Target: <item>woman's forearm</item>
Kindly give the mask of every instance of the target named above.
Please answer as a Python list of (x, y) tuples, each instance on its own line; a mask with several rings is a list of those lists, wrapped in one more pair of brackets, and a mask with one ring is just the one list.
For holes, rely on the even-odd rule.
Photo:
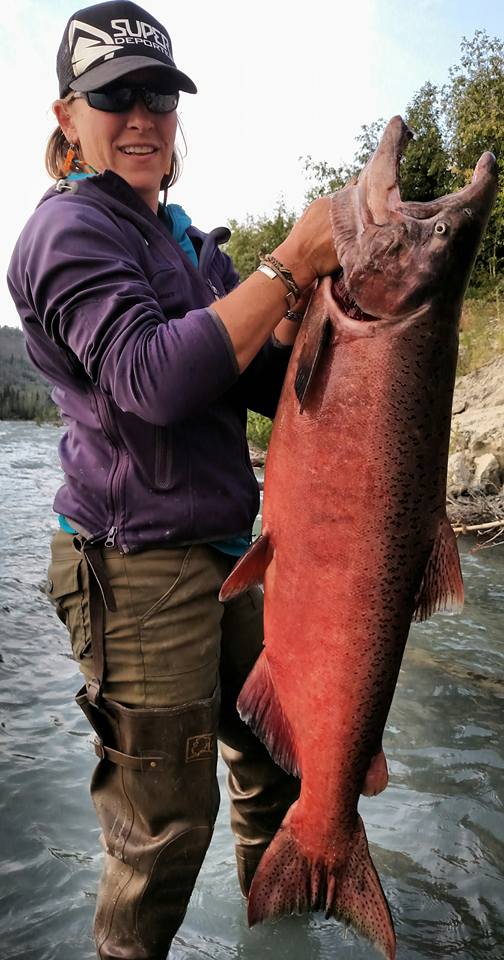
[[(244, 370), (283, 318), (287, 310), (286, 287), (282, 279), (277, 276), (272, 279), (257, 271), (233, 291), (213, 306), (228, 332), (240, 371)], [(305, 292), (317, 277), (333, 272), (338, 267), (338, 260), (333, 244), (329, 212), (329, 198), (321, 198), (310, 205), (285, 240), (273, 252), (275, 256), (291, 273), (301, 293)], [(289, 331), (286, 325), (291, 321), (283, 321), (278, 334), (282, 342), (294, 342), (296, 330)]]
[(286, 288), (279, 278), (272, 280), (257, 271), (223, 299), (213, 304), (213, 308), (220, 318), (227, 330), (235, 353), (240, 372), (245, 369), (274, 331), (280, 342), (287, 344), (295, 342), (296, 324), (284, 319), (287, 308), (285, 296)]

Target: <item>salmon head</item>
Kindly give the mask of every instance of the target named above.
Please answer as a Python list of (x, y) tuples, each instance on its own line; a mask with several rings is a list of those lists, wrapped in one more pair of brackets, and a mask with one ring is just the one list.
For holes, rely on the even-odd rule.
[(392, 321), (405, 319), (421, 307), (434, 303), (458, 315), (477, 251), (496, 196), (497, 186), (497, 166), (494, 156), (486, 151), (477, 163), (471, 183), (459, 191), (430, 202), (401, 202), (399, 181), (400, 159), (412, 134), (400, 116), (395, 116), (387, 125), (377, 149), (357, 180), (333, 195), (331, 211), (334, 241), (342, 269), (334, 279), (333, 296), (348, 318), (359, 320), (378, 319)]

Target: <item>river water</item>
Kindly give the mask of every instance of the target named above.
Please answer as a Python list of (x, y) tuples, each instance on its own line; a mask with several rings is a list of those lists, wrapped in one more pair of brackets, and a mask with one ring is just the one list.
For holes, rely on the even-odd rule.
[[(384, 740), (392, 783), (380, 797), (361, 800), (361, 809), (374, 859), (393, 913), (398, 939), (398, 960), (501, 960), (504, 956), (504, 749), (501, 735), (504, 694), (504, 546), (471, 553), (472, 542), (460, 543), (467, 597), (461, 616), (440, 615), (412, 629)], [(100, 862), (98, 834), (87, 786), (95, 760), (86, 721), (71, 700), (79, 684), (78, 672), (69, 654), (66, 634), (41, 590), (54, 523), (50, 505), (60, 478), (56, 450), (61, 428), (4, 422), (0, 424), (0, 495), (3, 506), (0, 545), (1, 680), (0, 727), (0, 837), (2, 866), (0, 876), (0, 960), (91, 960), (95, 956), (90, 934)], [(347, 960), (378, 957), (371, 947), (338, 924), (316, 916), (288, 919), (249, 930), (235, 877), (224, 776), (220, 768), (221, 808), (215, 834), (183, 925), (169, 956), (175, 960), (327, 960), (340, 955)]]

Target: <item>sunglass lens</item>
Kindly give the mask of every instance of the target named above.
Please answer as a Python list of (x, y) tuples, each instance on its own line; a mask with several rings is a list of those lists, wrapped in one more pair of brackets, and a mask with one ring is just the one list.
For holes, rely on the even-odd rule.
[(149, 111), (160, 114), (173, 112), (178, 104), (179, 92), (163, 93), (141, 87), (116, 87), (108, 89), (104, 88), (100, 90), (89, 92), (85, 95), (90, 106), (96, 109), (107, 112), (124, 112), (130, 110), (139, 95)]
[(179, 96), (178, 92), (168, 93), (161, 93), (145, 88), (141, 91), (143, 100), (148, 110), (155, 113), (170, 113), (174, 111), (178, 104)]
[(108, 90), (104, 89), (87, 93), (88, 102), (90, 106), (96, 109), (107, 112), (123, 112), (129, 110), (132, 106), (135, 100), (136, 92), (133, 88), (127, 87), (121, 87)]

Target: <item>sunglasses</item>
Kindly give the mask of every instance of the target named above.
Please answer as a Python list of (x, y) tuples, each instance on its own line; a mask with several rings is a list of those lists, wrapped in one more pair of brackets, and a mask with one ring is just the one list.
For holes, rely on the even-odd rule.
[(163, 93), (148, 87), (138, 86), (126, 86), (120, 87), (104, 88), (83, 93), (76, 93), (73, 99), (80, 98), (85, 99), (90, 107), (101, 111), (119, 113), (127, 112), (132, 108), (138, 97), (140, 97), (147, 110), (156, 114), (167, 114), (173, 112), (177, 107), (179, 100), (179, 92)]

